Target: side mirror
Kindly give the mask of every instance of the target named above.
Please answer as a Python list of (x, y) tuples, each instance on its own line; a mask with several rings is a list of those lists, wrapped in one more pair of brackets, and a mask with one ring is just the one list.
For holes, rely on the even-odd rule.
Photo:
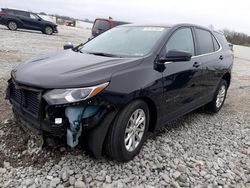
[(167, 52), (166, 57), (161, 58), (158, 60), (162, 63), (167, 62), (173, 62), (186, 61), (190, 61), (192, 56), (192, 54), (188, 52), (184, 51), (176, 50), (171, 50)]
[(72, 43), (67, 43), (69, 44), (66, 44), (63, 46), (64, 50), (70, 49), (74, 48), (74, 47)]
[(39, 18), (38, 17), (38, 21), (41, 21), (43, 19)]

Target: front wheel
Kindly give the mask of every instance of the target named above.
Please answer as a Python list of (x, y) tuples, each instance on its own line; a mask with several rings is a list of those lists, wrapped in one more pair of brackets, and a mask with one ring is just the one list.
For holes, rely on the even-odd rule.
[(225, 80), (221, 80), (221, 81), (216, 91), (214, 96), (213, 101), (212, 101), (206, 105), (206, 109), (211, 112), (216, 113), (221, 109), (223, 105), (226, 98), (226, 97), (228, 86), (227, 82)]
[(50, 26), (46, 26), (43, 33), (47, 34), (48, 35), (52, 35), (53, 33), (53, 28)]
[(140, 100), (136, 100), (127, 105), (117, 116), (108, 133), (106, 140), (106, 154), (117, 161), (121, 161), (125, 162), (131, 160), (139, 153), (142, 146), (145, 141), (147, 136), (147, 132), (149, 124), (149, 110), (147, 105), (144, 101)]

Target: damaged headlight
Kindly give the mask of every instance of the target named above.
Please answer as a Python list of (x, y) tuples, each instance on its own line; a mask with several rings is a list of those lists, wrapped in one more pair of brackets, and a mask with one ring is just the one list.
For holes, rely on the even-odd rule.
[(101, 92), (104, 89), (108, 86), (109, 82), (107, 82), (96, 86), (90, 87), (81, 88), (63, 89), (56, 89), (49, 91), (43, 95), (44, 99), (51, 105), (63, 104), (67, 103), (71, 103), (81, 101), (94, 96)]

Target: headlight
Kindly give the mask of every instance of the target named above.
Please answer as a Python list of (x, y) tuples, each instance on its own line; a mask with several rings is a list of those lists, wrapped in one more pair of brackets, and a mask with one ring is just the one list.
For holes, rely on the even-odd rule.
[(76, 102), (81, 101), (94, 96), (101, 92), (104, 89), (108, 86), (109, 82), (107, 82), (96, 86), (90, 87), (81, 88), (63, 89), (56, 89), (46, 92), (43, 97), (50, 105), (62, 104)]

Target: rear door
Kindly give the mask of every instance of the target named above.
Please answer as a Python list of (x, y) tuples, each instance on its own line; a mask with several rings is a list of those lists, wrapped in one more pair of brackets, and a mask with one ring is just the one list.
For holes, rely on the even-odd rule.
[(15, 10), (14, 13), (16, 17), (17, 17), (21, 24), (21, 28), (29, 28), (29, 26), (27, 22), (28, 16), (29, 18), (29, 13), (27, 12)]
[(223, 55), (222, 48), (218, 41), (212, 33), (208, 30), (206, 30), (202, 28), (195, 28), (195, 32), (197, 47), (197, 54), (198, 55), (193, 58), (196, 59), (201, 63), (202, 70), (204, 77), (205, 78), (201, 80), (201, 93), (203, 97), (203, 102), (207, 102), (212, 99), (210, 98), (212, 97), (217, 84), (221, 74), (222, 74), (221, 70), (221, 66), (223, 62)]
[[(200, 91), (200, 81), (202, 78), (202, 71), (201, 67), (195, 64), (197, 60), (192, 58), (190, 61), (182, 62), (165, 62), (165, 69), (163, 74), (164, 99), (163, 104), (164, 108), (163, 113), (165, 120), (173, 119), (191, 110), (196, 106), (199, 105)], [(194, 41), (192, 28), (188, 27), (183, 27), (176, 30), (172, 35), (168, 41), (165, 47), (165, 54), (170, 50), (181, 50), (189, 52), (195, 57), (195, 45)]]

